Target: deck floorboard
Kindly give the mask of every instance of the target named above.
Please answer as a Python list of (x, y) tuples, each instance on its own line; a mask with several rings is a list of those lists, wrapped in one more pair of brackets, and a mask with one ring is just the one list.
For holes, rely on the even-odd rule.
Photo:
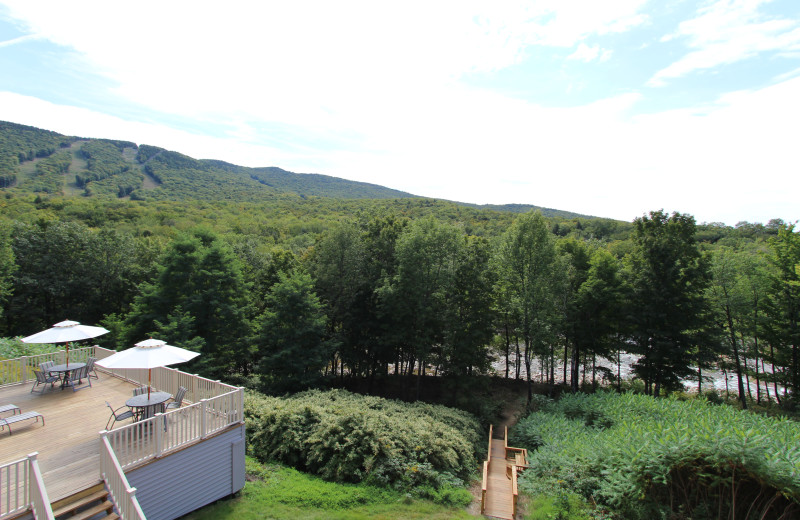
[[(45, 424), (31, 420), (13, 423), (10, 436), (7, 428), (0, 432), (0, 464), (19, 459), (37, 451), (39, 464), (50, 500), (54, 501), (99, 481), (99, 432), (103, 430), (110, 415), (106, 401), (116, 408), (124, 405), (125, 401), (132, 396), (133, 384), (101, 372), (99, 378), (92, 380), (92, 387), (86, 387), (75, 392), (68, 388), (62, 390), (56, 387), (43, 393), (30, 393), (33, 382), (0, 388), (0, 404), (16, 404), (23, 412), (36, 411), (44, 416)], [(131, 421), (125, 421), (116, 425), (127, 424)]]

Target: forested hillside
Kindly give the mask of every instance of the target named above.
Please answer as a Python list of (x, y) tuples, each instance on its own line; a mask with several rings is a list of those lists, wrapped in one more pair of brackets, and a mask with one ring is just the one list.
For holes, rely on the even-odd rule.
[[(415, 195), (373, 184), (316, 174), (298, 174), (275, 167), (248, 168), (212, 159), (199, 160), (155, 146), (103, 139), (82, 139), (22, 125), (0, 121), (0, 188), (13, 188), (14, 192), (54, 195), (160, 201), (232, 201), (247, 202), (274, 201), (277, 196), (288, 194), (303, 197), (323, 197), (339, 199), (393, 199), (420, 198)], [(466, 207), (516, 212), (540, 209), (545, 215), (572, 218), (585, 217), (575, 213), (529, 205), (481, 205), (457, 203)]]

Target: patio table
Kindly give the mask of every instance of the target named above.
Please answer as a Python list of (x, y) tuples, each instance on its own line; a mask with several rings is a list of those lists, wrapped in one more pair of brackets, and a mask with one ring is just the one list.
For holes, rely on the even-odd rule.
[(149, 399), (147, 393), (132, 397), (127, 400), (125, 404), (129, 407), (139, 409), (137, 416), (138, 420), (145, 419), (152, 417), (158, 412), (164, 412), (164, 403), (172, 397), (172, 394), (165, 392), (150, 392)]
[(82, 362), (71, 362), (67, 364), (61, 364), (50, 367), (47, 371), (51, 373), (59, 373), (61, 378), (61, 389), (64, 389), (69, 378), (69, 372), (86, 366), (86, 363)]

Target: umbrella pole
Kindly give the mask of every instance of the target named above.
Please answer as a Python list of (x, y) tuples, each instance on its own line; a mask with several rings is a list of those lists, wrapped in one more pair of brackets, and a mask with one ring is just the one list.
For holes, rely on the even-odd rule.
[(148, 369), (148, 402), (150, 398), (150, 391), (151, 383), (150, 385), (151, 379), (151, 369)]
[(67, 342), (66, 345), (66, 364), (68, 368), (69, 362), (69, 342)]

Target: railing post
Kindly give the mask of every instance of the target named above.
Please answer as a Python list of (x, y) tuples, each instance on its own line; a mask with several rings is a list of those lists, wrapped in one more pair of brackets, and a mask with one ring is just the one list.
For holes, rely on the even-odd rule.
[[(107, 441), (108, 430), (102, 430), (99, 432), (100, 452), (100, 476), (101, 480), (106, 480), (105, 469), (105, 460), (104, 456), (105, 450), (103, 449), (104, 445)], [(108, 441), (109, 446), (111, 441)]]
[(157, 458), (161, 456), (162, 450), (163, 434), (164, 428), (162, 428), (162, 424), (164, 424), (164, 413), (158, 412), (155, 416), (155, 420), (153, 426), (155, 429), (155, 441), (156, 445), (155, 450), (155, 457)]
[(33, 452), (27, 456), (29, 462), (30, 470), (28, 474), (29, 482), (26, 483), (28, 488), (31, 490), (29, 496), (30, 504), (35, 518), (43, 520), (54, 520), (54, 517), (49, 498), (38, 465), (38, 452)]
[(27, 362), (28, 358), (27, 356), (23, 356), (20, 358), (22, 363), (21, 368), (21, 376), (22, 382), (23, 384), (27, 382)]
[(137, 499), (136, 498), (136, 494), (137, 488), (132, 487), (125, 490), (126, 494), (126, 500), (124, 505), (125, 509), (125, 516), (132, 514), (129, 510), (129, 505), (134, 503)]
[(200, 438), (203, 439), (207, 436), (207, 415), (206, 408), (208, 399), (203, 399), (200, 401), (201, 407), (201, 411), (200, 415), (201, 421), (200, 428), (201, 426), (201, 432)]

